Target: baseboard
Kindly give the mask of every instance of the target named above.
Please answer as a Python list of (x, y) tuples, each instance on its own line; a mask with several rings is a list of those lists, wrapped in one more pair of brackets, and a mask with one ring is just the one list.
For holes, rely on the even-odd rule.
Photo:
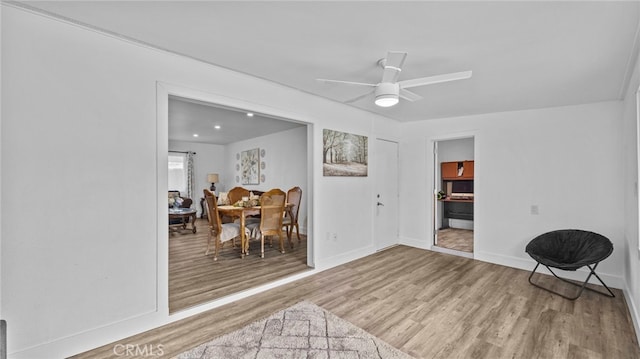
[(431, 246), (430, 250), (433, 251), (442, 253), (447, 254), (459, 256), (467, 258), (474, 259), (474, 255), (473, 253), (455, 250), (450, 249), (437, 246), (433, 245), (435, 246)]
[(416, 239), (415, 238), (403, 237), (399, 237), (399, 244), (408, 246), (421, 249), (425, 249), (430, 250), (432, 246), (431, 245), (428, 241)]
[[(475, 252), (474, 257), (475, 259), (487, 262), (506, 266), (524, 270), (531, 271), (535, 267), (536, 263), (533, 259), (529, 259), (510, 256), (506, 256), (487, 252)], [(579, 281), (581, 282), (585, 280), (589, 273), (589, 271), (585, 269), (579, 269), (576, 271), (555, 271), (558, 276), (568, 279)], [(605, 273), (597, 272), (604, 282), (610, 287), (620, 289), (625, 288), (624, 282), (621, 276), (617, 276)], [(547, 269), (541, 266), (537, 271), (539, 273), (551, 275)], [(600, 285), (599, 281), (596, 278), (592, 277), (589, 283)]]
[(637, 342), (640, 343), (640, 314), (635, 304), (636, 303), (625, 280), (625, 284), (623, 292), (625, 297), (625, 299), (632, 321), (635, 331)]
[(341, 265), (367, 256), (375, 253), (375, 246), (371, 245), (366, 247), (344, 253), (335, 256), (320, 260), (316, 260), (316, 270), (321, 271)]

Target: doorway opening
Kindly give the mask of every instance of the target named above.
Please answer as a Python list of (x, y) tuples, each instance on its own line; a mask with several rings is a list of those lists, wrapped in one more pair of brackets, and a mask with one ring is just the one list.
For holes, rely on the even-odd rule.
[[(170, 314), (206, 304), (244, 296), (250, 291), (260, 291), (272, 288), (314, 267), (312, 228), (313, 188), (313, 170), (311, 165), (313, 125), (296, 119), (291, 113), (276, 111), (272, 108), (165, 84), (158, 84), (159, 129), (158, 164), (158, 222), (158, 268), (159, 306), (166, 305)], [(241, 258), (239, 244), (234, 247), (230, 242), (221, 249), (217, 259), (205, 254), (209, 232), (208, 215), (203, 207), (203, 189), (211, 187), (216, 195), (238, 186), (260, 193), (277, 187), (286, 192), (295, 186), (303, 189), (302, 199), (298, 214), (299, 237), (293, 232), (290, 243), (285, 233), (284, 240), (286, 249), (284, 254), (277, 249), (277, 235), (272, 248), (266, 244), (264, 258), (256, 250), (255, 241), (249, 241), (249, 254)], [(167, 155), (171, 151), (194, 152), (195, 179), (189, 195), (193, 201), (193, 208), (197, 214), (187, 226), (187, 230), (167, 231), (166, 191), (173, 189), (168, 187)], [(239, 168), (240, 153), (252, 150), (259, 153), (260, 163), (258, 180), (245, 183)], [(206, 135), (208, 126), (220, 133), (227, 129), (220, 138), (225, 142), (215, 142), (215, 135)], [(210, 173), (216, 173), (215, 188), (209, 181)], [(295, 155), (290, 155), (292, 145), (296, 148)]]
[(475, 178), (474, 137), (469, 137), (434, 141), (434, 192), (436, 197), (434, 201), (434, 250), (442, 251), (453, 254), (473, 258), (474, 246), (474, 182)]

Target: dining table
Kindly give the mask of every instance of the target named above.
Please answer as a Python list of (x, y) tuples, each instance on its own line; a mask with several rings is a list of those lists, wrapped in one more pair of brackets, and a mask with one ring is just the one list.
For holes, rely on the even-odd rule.
[[(261, 207), (258, 205), (245, 207), (233, 205), (218, 205), (217, 208), (220, 216), (225, 215), (235, 218), (239, 218), (240, 222), (241, 250), (241, 257), (244, 258), (244, 256), (249, 254), (249, 239), (245, 233), (246, 223), (246, 218), (249, 216), (260, 215)], [(290, 215), (293, 204), (287, 203), (286, 202), (284, 210)]]

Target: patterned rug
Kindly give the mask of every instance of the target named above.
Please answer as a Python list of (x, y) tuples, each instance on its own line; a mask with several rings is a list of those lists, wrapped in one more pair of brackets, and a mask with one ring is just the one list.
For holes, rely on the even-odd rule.
[(358, 358), (387, 358), (410, 359), (411, 357), (356, 326), (309, 302), (304, 301), (238, 330), (220, 337), (181, 354), (176, 358), (183, 359), (205, 358), (209, 359), (230, 358), (308, 358), (320, 359), (339, 358), (343, 359)]

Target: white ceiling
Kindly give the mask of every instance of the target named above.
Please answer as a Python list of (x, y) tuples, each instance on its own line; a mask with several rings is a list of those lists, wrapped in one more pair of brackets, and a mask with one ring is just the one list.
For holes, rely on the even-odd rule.
[[(248, 112), (237, 109), (228, 109), (193, 100), (170, 96), (168, 110), (169, 125), (168, 132), (170, 141), (181, 141), (205, 143), (223, 145), (288, 130), (305, 124), (288, 121), (253, 113), (253, 117), (248, 116)], [(215, 126), (221, 126), (216, 130)], [(194, 134), (199, 135), (194, 138)]]
[(366, 92), (366, 88), (319, 83), (316, 77), (374, 83), (379, 82), (382, 73), (376, 62), (390, 50), (409, 52), (399, 80), (469, 70), (473, 71), (472, 79), (412, 88), (425, 99), (415, 102), (403, 101), (391, 108), (375, 107), (371, 96), (350, 105), (403, 122), (475, 114), (576, 104), (621, 99), (634, 58), (640, 11), (640, 3), (635, 1), (497, 2), (302, 1), (298, 2), (199, 1), (193, 2), (142, 1), (136, 2), (64, 2), (27, 2), (32, 7), (214, 64), (277, 82), (310, 93), (338, 101), (345, 101)]

